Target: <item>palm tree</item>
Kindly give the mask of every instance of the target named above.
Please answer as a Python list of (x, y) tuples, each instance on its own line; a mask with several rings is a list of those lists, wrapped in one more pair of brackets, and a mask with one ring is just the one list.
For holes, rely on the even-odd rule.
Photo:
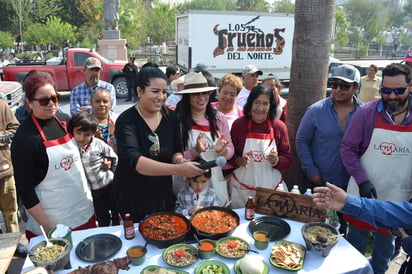
[(301, 169), (300, 162), (297, 156), (295, 146), (295, 138), (297, 129), (301, 119), (309, 105), (320, 99), (325, 97), (328, 72), (328, 63), (330, 51), (332, 24), (335, 0), (295, 0), (295, 25), (292, 52), (292, 61), (290, 83), (286, 124), (287, 124), (292, 151), (293, 161), (293, 165), (284, 174), (285, 181), (288, 183), (289, 189), (293, 184), (298, 184), (300, 189), (306, 189), (307, 185), (304, 174)]

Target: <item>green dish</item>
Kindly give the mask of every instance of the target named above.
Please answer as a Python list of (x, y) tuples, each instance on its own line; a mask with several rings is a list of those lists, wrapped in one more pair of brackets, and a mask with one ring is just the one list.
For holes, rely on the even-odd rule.
[(209, 273), (218, 274), (230, 274), (230, 270), (227, 265), (219, 261), (215, 260), (211, 260), (203, 262), (202, 263), (198, 265), (195, 269), (195, 274), (202, 274), (202, 271), (206, 269), (208, 266), (211, 267), (216, 266), (220, 271), (213, 272), (209, 272)]
[(284, 241), (278, 241), (274, 246), (274, 247), (279, 246), (285, 243), (292, 245), (296, 248), (301, 250), (302, 254), (303, 253), (299, 261), (299, 265), (294, 267), (289, 267), (281, 265), (278, 264), (273, 258), (273, 247), (272, 250), (271, 255), (269, 259), (270, 263), (274, 266), (280, 268), (292, 271), (297, 271), (301, 269), (303, 267), (305, 255), (306, 255), (306, 250), (304, 246), (300, 244), (294, 242)]
[(165, 269), (169, 271), (173, 271), (177, 274), (189, 274), (189, 272), (184, 271), (171, 268), (167, 267), (160, 266), (154, 265), (150, 265), (146, 267), (139, 273), (141, 274), (145, 274), (145, 271), (155, 271), (161, 268)]
[[(236, 274), (242, 274), (241, 270), (240, 269), (240, 263), (241, 259), (237, 260), (234, 266), (234, 270)], [(267, 274), (269, 273), (269, 269), (268, 264), (264, 261), (262, 260), (264, 266), (264, 270), (262, 274)]]
[[(243, 257), (247, 254), (249, 249), (250, 249), (249, 245), (246, 241), (241, 238), (232, 236), (228, 237), (226, 237), (219, 239), (216, 243), (216, 252), (220, 255), (226, 258), (233, 259), (238, 259)], [(232, 242), (230, 241), (234, 241), (237, 243), (242, 245), (240, 250), (239, 246), (231, 248), (228, 248), (228, 252), (224, 252), (223, 248), (228, 246), (228, 242)], [(244, 249), (246, 250), (241, 250)]]
[(182, 244), (175, 244), (167, 248), (163, 251), (162, 257), (165, 263), (171, 266), (178, 267), (185, 267), (190, 265), (196, 262), (199, 256), (197, 249), (193, 246), (188, 244), (180, 243)]

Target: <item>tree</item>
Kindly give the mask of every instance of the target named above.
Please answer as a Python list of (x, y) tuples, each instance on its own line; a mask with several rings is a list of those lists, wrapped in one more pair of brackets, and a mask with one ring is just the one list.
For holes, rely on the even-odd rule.
[(191, 1), (185, 2), (179, 5), (178, 8), (179, 11), (185, 11), (190, 9), (207, 10), (234, 10), (236, 9), (236, 5), (235, 1), (213, 0), (193, 0)]
[(14, 47), (14, 40), (15, 40), (13, 35), (9, 33), (1, 31), (0, 32), (0, 48), (10, 48)]
[(87, 18), (81, 13), (82, 9), (80, 8), (79, 8), (81, 4), (89, 1), (81, 0), (59, 0), (57, 4), (57, 7), (59, 7), (59, 11), (55, 16), (61, 19), (61, 20), (79, 28), (80, 27), (87, 23)]
[(283, 13), (294, 13), (295, 11), (295, 4), (290, 0), (280, 0), (273, 3), (274, 11), (274, 12)]
[(295, 140), (296, 132), (302, 117), (308, 106), (326, 96), (326, 87), (328, 72), (328, 63), (330, 51), (332, 23), (334, 8), (334, 0), (295, 0), (295, 25), (292, 52), (292, 61), (286, 124), (287, 124), (292, 152), (293, 162), (292, 167), (284, 172), (285, 181), (290, 185), (298, 184), (302, 190), (307, 188), (304, 174), (301, 169), (300, 162), (297, 156), (295, 145)]
[(58, 6), (58, 1), (60, 0), (36, 0), (31, 2), (30, 17), (31, 15), (32, 21), (32, 22), (39, 23), (46, 23), (46, 21), (49, 16), (58, 14), (60, 11), (61, 7)]
[(47, 20), (44, 28), (45, 34), (47, 38), (46, 42), (51, 45), (54, 46), (61, 48), (65, 45), (67, 45), (68, 41), (73, 41), (75, 38), (75, 27), (67, 23), (62, 22), (60, 19), (53, 16), (50, 16)]
[(146, 24), (147, 32), (150, 36), (155, 44), (160, 44), (166, 41), (173, 40), (175, 39), (175, 20), (176, 10), (175, 8), (171, 8), (166, 4), (160, 4), (153, 8), (150, 12), (149, 20), (147, 20)]
[(238, 10), (245, 11), (251, 11), (268, 12), (269, 10), (269, 3), (264, 0), (238, 0), (237, 4), (238, 8)]
[(36, 24), (30, 25), (24, 34), (25, 39), (28, 45), (39, 46), (43, 45), (47, 45), (49, 40), (46, 33), (46, 29), (44, 24), (40, 24), (38, 23)]
[(349, 42), (349, 38), (348, 33), (347, 31), (349, 26), (349, 22), (347, 20), (347, 15), (345, 11), (341, 9), (335, 11), (335, 40), (334, 44), (338, 46), (345, 46)]
[(142, 44), (146, 42), (147, 34), (146, 30), (145, 25), (146, 20), (151, 20), (151, 17), (148, 18), (146, 12), (143, 8), (141, 0), (122, 0), (119, 13), (120, 20), (119, 25), (121, 37), (127, 39), (128, 47), (137, 47)]

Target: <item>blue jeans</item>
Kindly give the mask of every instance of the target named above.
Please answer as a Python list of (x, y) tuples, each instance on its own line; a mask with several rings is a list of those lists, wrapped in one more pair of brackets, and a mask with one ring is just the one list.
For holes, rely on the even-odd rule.
[[(378, 232), (374, 232), (375, 236), (373, 246), (372, 256), (370, 260), (370, 263), (374, 271), (374, 274), (385, 274), (394, 251), (394, 241), (395, 237), (391, 236), (388, 236)], [(360, 230), (356, 228), (349, 224), (349, 232), (347, 236), (347, 239), (360, 253), (365, 254), (366, 249), (368, 245), (369, 240), (368, 236), (371, 231), (367, 230)]]
[(126, 80), (128, 92), (128, 96), (127, 99), (130, 100), (136, 100), (136, 96), (135, 92), (136, 92), (133, 88), (135, 84), (135, 80), (133, 79), (131, 80)]

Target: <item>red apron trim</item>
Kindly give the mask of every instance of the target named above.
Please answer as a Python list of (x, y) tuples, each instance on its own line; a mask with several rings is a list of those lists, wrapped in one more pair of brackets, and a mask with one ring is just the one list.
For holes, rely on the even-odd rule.
[(380, 229), (373, 226), (368, 223), (362, 221), (357, 219), (353, 218), (346, 214), (342, 214), (345, 221), (349, 222), (352, 225), (356, 228), (362, 230), (370, 230), (379, 232), (383, 234), (384, 235), (391, 236), (392, 234), (388, 232), (389, 231), (385, 228), (380, 228)]
[[(256, 188), (249, 187), (249, 186), (239, 181), (235, 173), (233, 171), (232, 175), (233, 177), (240, 185), (249, 190), (254, 190), (255, 192)], [(275, 189), (280, 185), (278, 184), (282, 183), (282, 177), (279, 182), (277, 184), (274, 189)]]
[[(197, 125), (191, 125), (190, 128), (194, 130), (197, 130), (207, 132), (211, 132), (210, 127), (209, 125), (199, 125), (195, 124)], [(219, 137), (220, 139), (218, 130), (217, 126), (216, 121), (214, 121), (215, 130), (215, 134), (218, 139)]]

